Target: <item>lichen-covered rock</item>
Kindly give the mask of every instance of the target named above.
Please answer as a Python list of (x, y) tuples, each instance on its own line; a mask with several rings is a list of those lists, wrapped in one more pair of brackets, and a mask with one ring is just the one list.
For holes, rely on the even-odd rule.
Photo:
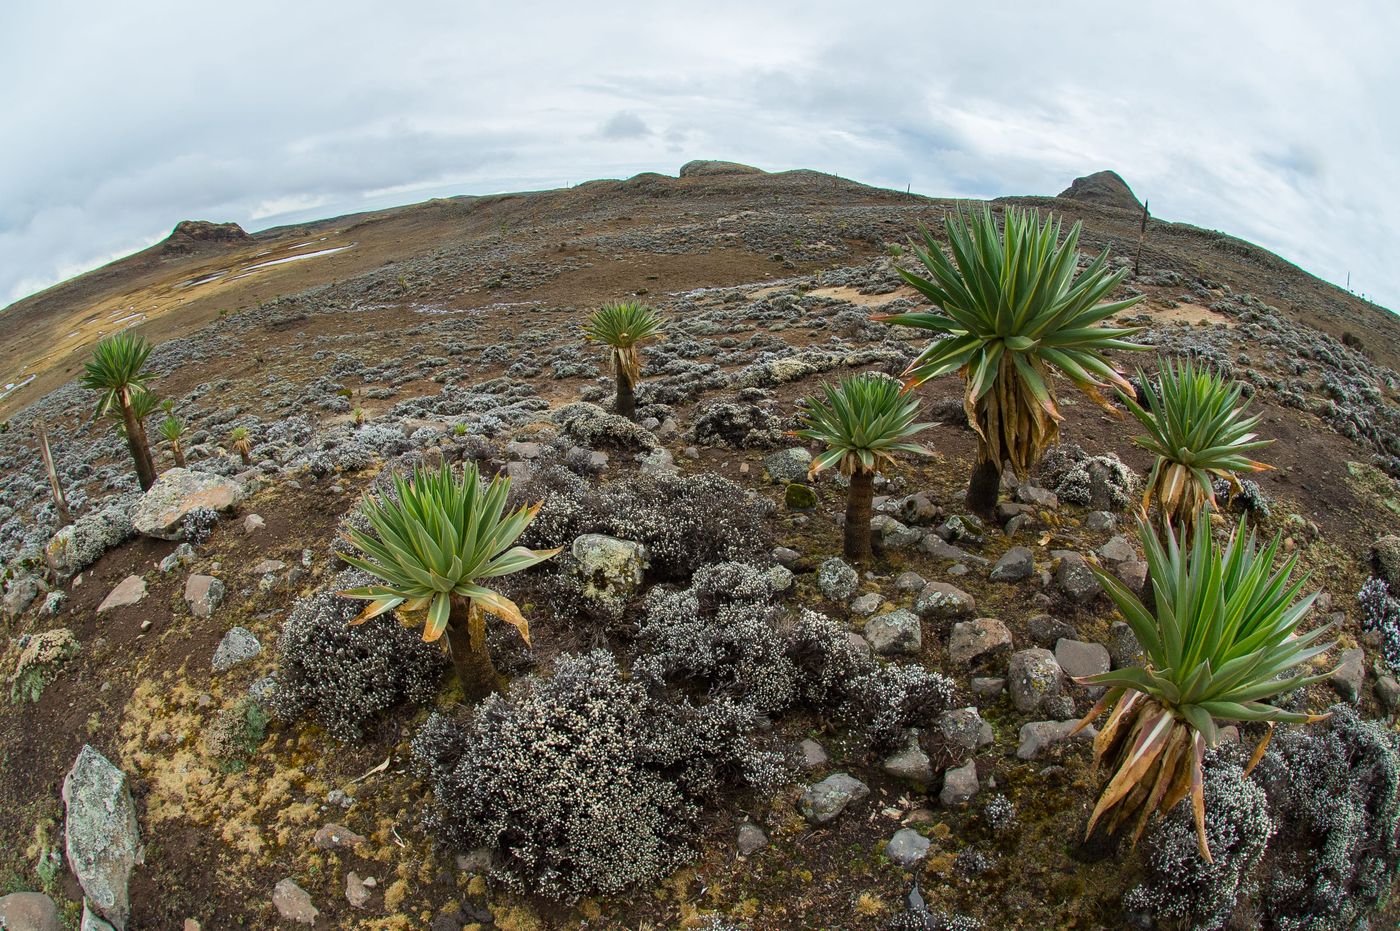
[[(1016, 754), (1020, 760), (1034, 760), (1040, 758), (1047, 750), (1068, 739), (1077, 722), (1073, 721), (1040, 721), (1027, 723), (1021, 727), (1019, 734), (1020, 742)], [(1095, 727), (1089, 725), (1072, 736), (1074, 740), (1081, 742), (1092, 740), (1098, 734)]]
[(1060, 556), (1055, 571), (1055, 580), (1058, 587), (1070, 601), (1081, 604), (1091, 601), (1102, 591), (1101, 585), (1081, 554), (1070, 552)]
[(208, 508), (215, 511), (228, 511), (242, 501), (247, 492), (241, 483), (219, 475), (182, 468), (172, 468), (161, 475), (153, 486), (142, 496), (132, 515), (132, 524), (135, 531), (143, 535), (160, 539), (179, 540), (185, 538), (183, 522), (187, 514), (198, 508)]
[(869, 787), (859, 780), (846, 773), (835, 773), (818, 783), (807, 787), (804, 791), (799, 802), (799, 809), (807, 820), (815, 825), (825, 824), (835, 819), (852, 803), (866, 798), (870, 793)]
[(815, 490), (805, 484), (794, 482), (786, 486), (784, 492), (784, 504), (787, 509), (798, 511), (812, 510), (817, 506), (818, 500)]
[(930, 840), (911, 828), (903, 828), (897, 831), (885, 847), (885, 854), (892, 861), (907, 868), (912, 867), (924, 860), (931, 844)]
[(763, 465), (771, 481), (779, 484), (804, 481), (807, 477), (808, 469), (812, 460), (811, 454), (806, 448), (795, 447), (774, 452), (764, 458)]
[(978, 777), (975, 760), (970, 759), (961, 766), (948, 769), (944, 775), (944, 784), (939, 795), (940, 802), (947, 808), (955, 808), (966, 804), (976, 795), (979, 789)]
[(66, 808), (65, 825), (65, 848), (67, 859), (85, 894), (105, 919), (120, 931), (125, 929), (129, 914), (128, 883), (131, 870), (143, 861), (136, 815), (125, 774), (89, 745), (84, 745), (63, 783), (62, 796)]
[(1009, 583), (1019, 581), (1028, 577), (1034, 573), (1034, 558), (1032, 552), (1025, 547), (1016, 546), (1009, 549), (993, 566), (989, 576), (992, 581)]
[(945, 619), (972, 616), (976, 609), (976, 601), (972, 595), (948, 583), (935, 581), (926, 584), (915, 599), (913, 609), (919, 616), (928, 619)]
[(817, 575), (818, 587), (824, 596), (834, 601), (844, 601), (853, 595), (859, 582), (859, 577), (855, 569), (838, 557), (832, 557), (823, 561), (818, 568)]
[(209, 617), (222, 602), (225, 592), (225, 587), (222, 581), (212, 576), (200, 574), (193, 574), (188, 578), (184, 594), (184, 598), (195, 617)]
[(923, 536), (923, 532), (905, 525), (889, 515), (877, 514), (872, 518), (871, 525), (873, 542), (879, 549), (887, 551), (906, 549), (917, 545)]
[(212, 660), (212, 669), (217, 672), (225, 672), (232, 668), (257, 656), (261, 651), (261, 644), (252, 632), (240, 626), (236, 626), (229, 630), (222, 639), (217, 647)]
[(573, 560), (573, 570), (582, 582), (582, 593), (587, 598), (610, 604), (623, 604), (640, 590), (650, 560), (645, 544), (594, 533), (580, 535), (573, 542), (570, 549)]
[(886, 656), (902, 654), (917, 654), (922, 645), (921, 625), (918, 616), (904, 609), (900, 609), (871, 619), (865, 626), (864, 635), (877, 655)]
[(67, 579), (86, 568), (109, 550), (123, 542), (135, 532), (132, 523), (132, 515), (140, 496), (129, 494), (113, 498), (100, 510), (84, 514), (73, 523), (57, 531), (45, 547), (45, 559), (60, 579)]
[(1023, 713), (1029, 714), (1041, 709), (1045, 701), (1060, 695), (1063, 687), (1063, 673), (1053, 653), (1042, 648), (1031, 648), (1015, 653), (1011, 658), (1007, 673), (1008, 685), (1015, 707)]
[(40, 892), (18, 892), (0, 897), (0, 927), (12, 931), (65, 931), (66, 926), (55, 903), (48, 895)]

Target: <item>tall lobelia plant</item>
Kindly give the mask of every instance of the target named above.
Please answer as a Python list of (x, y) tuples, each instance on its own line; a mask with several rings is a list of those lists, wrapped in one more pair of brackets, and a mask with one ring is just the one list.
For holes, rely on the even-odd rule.
[(606, 305), (593, 313), (584, 327), (585, 340), (608, 346), (616, 378), (615, 412), (630, 419), (635, 415), (635, 387), (641, 378), (641, 361), (639, 347), (642, 343), (660, 336), (664, 325), (661, 317), (653, 308), (636, 302), (624, 301)]
[(1146, 408), (1126, 393), (1121, 397), (1130, 411), (1148, 432), (1134, 441), (1156, 456), (1139, 510), (1145, 519), (1155, 497), (1164, 530), (1175, 525), (1190, 533), (1196, 516), (1215, 506), (1213, 479), (1225, 478), (1234, 493), (1240, 487), (1235, 472), (1268, 470), (1273, 467), (1250, 459), (1247, 453), (1273, 443), (1253, 432), (1261, 418), (1246, 415), (1247, 403), (1241, 403), (1243, 386), (1189, 360), (1177, 364), (1164, 359), (1156, 385), (1139, 370)]
[(1155, 811), (1165, 813), (1190, 796), (1201, 855), (1211, 860), (1204, 824), (1203, 762), (1206, 751), (1218, 744), (1221, 722), (1264, 722), (1270, 728), (1249, 762), (1246, 774), (1262, 756), (1276, 722), (1313, 723), (1326, 716), (1284, 711), (1268, 702), (1273, 697), (1326, 679), (1326, 675), (1302, 675), (1293, 671), (1335, 645), (1321, 642), (1333, 625), (1299, 633), (1298, 628), (1317, 595), (1300, 596), (1308, 578), (1291, 581), (1296, 556), (1275, 571), (1280, 538), (1260, 549), (1252, 532), (1237, 527), (1222, 550), (1207, 531), (1190, 535), (1169, 530), (1164, 543), (1146, 521), (1139, 521), (1139, 533), (1147, 559), (1155, 602), (1155, 615), (1115, 577), (1094, 567), (1094, 572), (1138, 638), (1147, 663), (1074, 680), (1081, 684), (1109, 689), (1075, 728), (1081, 729), (1112, 707), (1109, 719), (1094, 741), (1095, 764), (1107, 763), (1113, 772), (1090, 818), (1087, 834), (1103, 819), (1111, 832), (1135, 820), (1132, 837), (1135, 844)]
[(135, 407), (151, 397), (146, 390), (150, 374), (143, 370), (151, 349), (145, 338), (123, 332), (99, 341), (81, 379), (83, 387), (100, 392), (96, 413), (98, 417), (112, 413), (118, 415), (122, 422), (124, 435), (134, 462), (140, 487), (147, 491), (155, 482), (155, 471), (144, 426)]
[(1008, 208), (1000, 231), (990, 209), (947, 217), (945, 225), (952, 261), (927, 229), (921, 230), (924, 245), (912, 244), (912, 251), (928, 273), (928, 278), (899, 268), (899, 274), (935, 305), (935, 310), (876, 316), (875, 320), (942, 333), (904, 373), (912, 386), (954, 371), (965, 380), (964, 408), (980, 443), (967, 494), (968, 510), (985, 515), (994, 510), (1005, 461), (1023, 478), (1057, 438), (1061, 419), (1051, 374), (1056, 370), (1102, 407), (1119, 416), (1099, 390), (1112, 386), (1128, 391), (1128, 382), (1104, 355), (1109, 349), (1136, 350), (1147, 348), (1126, 340), (1139, 329), (1103, 326), (1105, 319), (1135, 304), (1141, 296), (1106, 302), (1128, 271), (1109, 272), (1106, 249), (1081, 272), (1077, 270), (1079, 223), (1060, 242), (1060, 221), (1051, 215), (1042, 222), (1037, 211)]
[(874, 475), (895, 466), (894, 453), (929, 454), (929, 450), (910, 441), (913, 436), (934, 424), (915, 422), (920, 403), (894, 379), (882, 375), (867, 373), (842, 380), (838, 386), (823, 385), (823, 394), (807, 398), (804, 411), (799, 415), (802, 426), (794, 435), (825, 444), (829, 448), (814, 458), (809, 468), (809, 477), (835, 465), (850, 481), (844, 530), (844, 550), (846, 557), (863, 562), (871, 556), (871, 528)]
[(530, 637), (528, 622), (513, 601), (486, 587), (483, 582), (534, 566), (558, 553), (558, 549), (533, 551), (514, 544), (539, 511), (540, 504), (508, 514), (503, 513), (511, 481), (503, 476), (484, 482), (475, 463), (468, 463), (461, 478), (455, 477), (445, 463), (437, 472), (416, 471), (409, 480), (397, 476), (392, 494), (366, 499), (361, 511), (373, 532), (350, 531), (349, 540), (363, 555), (342, 555), (343, 560), (375, 576), (379, 581), (340, 594), (371, 602), (352, 623), (359, 623), (394, 609), (403, 619), (423, 624), (423, 640), (433, 642), (444, 636), (461, 686), (468, 697), (480, 697), (501, 687), (504, 681), (494, 665), (486, 639), (485, 613), (495, 614), (515, 627), (528, 645)]

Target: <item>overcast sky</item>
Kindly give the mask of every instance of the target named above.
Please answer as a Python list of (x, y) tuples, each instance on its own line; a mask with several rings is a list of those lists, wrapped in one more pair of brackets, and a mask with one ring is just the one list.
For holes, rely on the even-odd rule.
[(736, 160), (768, 169), (815, 168), (869, 183), (937, 195), (1055, 194), (1077, 176), (1113, 167), (1160, 218), (1190, 222), (1250, 239), (1324, 277), (1400, 310), (1400, 55), (1400, 4), (1288, 2), (1174, 3), (1071, 2), (695, 3), (259, 2), (84, 2), (2, 0), (0, 9), (0, 305), (159, 240), (181, 219), (234, 220), (249, 230), (450, 194), (542, 188), (651, 170), (672, 173), (692, 157)]

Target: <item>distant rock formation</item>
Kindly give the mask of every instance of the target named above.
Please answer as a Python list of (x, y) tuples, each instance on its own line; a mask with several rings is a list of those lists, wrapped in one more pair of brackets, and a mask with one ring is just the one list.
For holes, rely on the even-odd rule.
[(693, 160), (682, 166), (679, 173), (679, 177), (683, 178), (704, 176), (750, 174), (765, 174), (762, 170), (755, 167), (733, 162), (708, 160)]
[(1076, 178), (1068, 189), (1060, 193), (1058, 197), (1104, 206), (1140, 211), (1142, 206), (1129, 187), (1117, 173), (1111, 170), (1104, 170), (1082, 177)]
[(162, 253), (169, 255), (189, 254), (212, 245), (220, 246), (239, 245), (252, 242), (252, 238), (236, 223), (215, 223), (207, 221), (186, 220), (177, 224), (172, 233), (162, 244)]

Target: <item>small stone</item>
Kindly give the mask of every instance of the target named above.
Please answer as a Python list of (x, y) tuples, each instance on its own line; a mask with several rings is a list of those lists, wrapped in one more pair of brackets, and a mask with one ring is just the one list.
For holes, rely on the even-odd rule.
[(209, 617), (222, 602), (225, 592), (225, 587), (222, 581), (212, 576), (199, 574), (195, 574), (188, 577), (184, 597), (192, 612), (197, 617)]
[(132, 575), (127, 577), (114, 588), (97, 608), (98, 614), (114, 609), (137, 604), (144, 598), (147, 592), (146, 584), (143, 577)]
[(999, 656), (1010, 652), (1013, 643), (1011, 633), (1004, 623), (994, 618), (979, 618), (971, 621), (959, 622), (953, 626), (949, 644), (949, 655), (952, 662), (959, 665), (985, 664), (994, 660)]
[(313, 844), (320, 849), (349, 849), (354, 848), (364, 843), (366, 838), (341, 825), (332, 823), (323, 826), (316, 831), (313, 837)]
[(1025, 547), (1017, 546), (1008, 550), (994, 565), (989, 576), (991, 581), (1012, 583), (1029, 577), (1034, 574), (1034, 558), (1032, 552)]
[(1115, 535), (1095, 551), (1103, 561), (1111, 565), (1137, 559), (1138, 555), (1136, 549), (1124, 535)]
[(925, 736), (925, 743), (932, 750), (936, 750), (941, 760), (954, 763), (960, 763), (968, 759), (979, 749), (993, 742), (994, 736), (990, 725), (982, 719), (976, 708), (967, 707), (947, 711), (941, 714)]
[(748, 857), (767, 846), (769, 841), (767, 836), (761, 828), (751, 822), (746, 822), (739, 827), (737, 838), (737, 847), (740, 857)]
[(882, 770), (890, 776), (908, 781), (919, 786), (926, 786), (933, 782), (934, 774), (930, 758), (921, 746), (918, 731), (911, 729), (908, 733), (908, 739), (904, 748), (886, 757), (881, 764)]
[(1112, 532), (1116, 527), (1116, 518), (1112, 513), (1105, 511), (1092, 511), (1085, 517), (1084, 525), (1087, 530), (1097, 533)]
[(1341, 697), (1351, 703), (1358, 703), (1365, 677), (1364, 660), (1364, 651), (1360, 647), (1342, 651), (1338, 666), (1329, 674), (1328, 681)]
[(806, 484), (792, 483), (786, 486), (784, 490), (784, 505), (788, 510), (799, 511), (807, 511), (816, 508), (818, 504), (818, 499), (815, 490)]
[(798, 564), (801, 559), (801, 554), (795, 550), (788, 547), (780, 546), (773, 549), (771, 553), (773, 558), (777, 563), (790, 570), (794, 569)]
[(242, 529), (245, 534), (252, 534), (265, 529), (265, 520), (259, 515), (254, 513), (246, 516), (242, 523)]
[(1378, 699), (1383, 709), (1389, 713), (1393, 713), (1400, 704), (1400, 683), (1395, 676), (1385, 674), (1377, 677), (1375, 688)]
[(1030, 639), (1037, 646), (1051, 648), (1060, 640), (1066, 638), (1076, 639), (1079, 635), (1073, 625), (1050, 615), (1043, 614), (1034, 616), (1027, 621), (1027, 628)]
[(889, 551), (906, 549), (917, 545), (923, 536), (922, 531), (908, 527), (894, 518), (887, 515), (876, 515), (871, 522), (873, 542), (880, 550)]
[(1102, 592), (1102, 587), (1084, 557), (1077, 553), (1065, 553), (1059, 560), (1055, 570), (1055, 581), (1059, 588), (1071, 602), (1084, 604), (1092, 600)]
[(867, 785), (846, 773), (835, 773), (820, 782), (805, 789), (799, 803), (799, 808), (808, 821), (815, 825), (825, 824), (835, 819), (852, 803), (866, 798), (871, 792)]
[(801, 482), (807, 478), (808, 470), (812, 460), (812, 455), (807, 449), (798, 447), (776, 451), (764, 458), (763, 465), (771, 481), (776, 484)]
[(962, 766), (948, 769), (944, 775), (944, 784), (939, 796), (940, 801), (945, 808), (954, 808), (964, 805), (976, 795), (979, 789), (978, 777), (975, 760), (969, 759)]
[(1111, 625), (1106, 646), (1109, 654), (1112, 668), (1141, 667), (1145, 662), (1145, 655), (1135, 634), (1130, 625), (1122, 621), (1116, 621)]
[(372, 895), (371, 889), (364, 883), (355, 871), (349, 871), (346, 876), (346, 898), (351, 907), (358, 909), (364, 908)]
[(263, 559), (257, 563), (249, 570), (250, 574), (260, 576), (271, 574), (278, 573), (285, 569), (286, 565), (283, 561), (272, 559)]
[(895, 578), (895, 586), (898, 591), (905, 592), (921, 592), (927, 583), (923, 576), (914, 571), (905, 571)]
[(952, 585), (942, 582), (929, 582), (920, 592), (913, 603), (913, 610), (921, 617), (928, 619), (947, 619), (972, 616), (976, 609), (976, 601), (970, 594)]
[[(1078, 723), (1074, 721), (1040, 721), (1028, 723), (1022, 726), (1019, 733), (1020, 743), (1016, 755), (1021, 760), (1033, 760), (1039, 758), (1046, 750), (1070, 738), (1070, 733)], [(1088, 725), (1074, 735), (1073, 739), (1078, 742), (1089, 741), (1098, 735), (1094, 726)]]
[(1069, 639), (1061, 639), (1056, 644), (1054, 654), (1056, 660), (1063, 671), (1072, 678), (1080, 678), (1107, 672), (1110, 668), (1110, 658), (1108, 650), (1101, 644)]
[(883, 656), (916, 654), (922, 646), (921, 625), (918, 616), (907, 610), (900, 609), (871, 619), (865, 626), (864, 635), (875, 654)]
[(257, 656), (261, 651), (261, 644), (252, 632), (242, 627), (234, 627), (227, 632), (217, 647), (212, 662), (212, 667), (215, 672), (224, 672)]
[(313, 926), (320, 911), (314, 907), (308, 893), (290, 878), (279, 880), (274, 889), (271, 901), (283, 919)]
[(838, 557), (832, 557), (823, 561), (818, 568), (817, 576), (818, 586), (824, 596), (833, 601), (844, 602), (854, 594), (860, 578), (855, 569)]
[(0, 897), (0, 928), (16, 931), (64, 931), (66, 926), (56, 905), (50, 897), (40, 892), (18, 892)]
[(925, 859), (931, 844), (930, 840), (911, 828), (903, 828), (897, 831), (885, 847), (885, 854), (891, 861), (907, 868), (913, 867)]
[(814, 740), (805, 739), (800, 742), (800, 751), (802, 755), (804, 768), (808, 770), (815, 770), (825, 765), (828, 761), (828, 755), (822, 746)]
[(869, 616), (879, 609), (883, 600), (880, 594), (871, 592), (857, 597), (850, 604), (850, 611), (859, 616)]
[(1007, 678), (1014, 705), (1022, 713), (1032, 713), (1039, 709), (1046, 699), (1060, 695), (1063, 683), (1062, 671), (1053, 654), (1042, 648), (1030, 648), (1016, 653), (1011, 657)]
[(1133, 559), (1118, 564), (1111, 569), (1113, 573), (1130, 591), (1139, 596), (1143, 595), (1146, 590), (1148, 570), (1147, 564), (1141, 560)]
[(1059, 499), (1055, 493), (1043, 488), (1027, 483), (1023, 483), (1017, 487), (1014, 495), (1017, 501), (1039, 507), (1050, 509), (1055, 509), (1059, 507)]
[(999, 677), (973, 677), (970, 683), (971, 690), (974, 696), (981, 700), (993, 700), (1000, 696), (1006, 689), (1006, 679)]

